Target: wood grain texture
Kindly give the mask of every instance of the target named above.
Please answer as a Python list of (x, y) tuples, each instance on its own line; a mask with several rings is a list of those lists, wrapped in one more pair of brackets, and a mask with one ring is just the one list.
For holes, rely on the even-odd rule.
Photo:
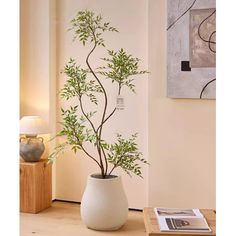
[(20, 164), (20, 211), (30, 213), (36, 213), (51, 206), (52, 196), (52, 170), (51, 165), (46, 164), (47, 160), (43, 159), (38, 162), (25, 162), (21, 161)]
[(127, 221), (124, 226), (117, 231), (97, 231), (88, 229), (81, 219), (80, 212), (80, 205), (75, 203), (57, 202), (53, 202), (51, 207), (37, 214), (20, 213), (20, 236), (30, 236), (34, 235), (41, 236), (102, 236), (145, 236), (145, 229), (143, 221), (142, 212), (132, 211), (128, 211), (128, 217)]
[(207, 221), (209, 225), (212, 230), (212, 232), (204, 233), (183, 232), (161, 232), (159, 228), (156, 216), (153, 208), (144, 208), (143, 212), (144, 220), (146, 231), (146, 235), (149, 236), (174, 236), (178, 235), (195, 236), (204, 236), (208, 235), (211, 236), (215, 236), (216, 234), (216, 216), (214, 210), (208, 209), (200, 209), (201, 213), (203, 214)]

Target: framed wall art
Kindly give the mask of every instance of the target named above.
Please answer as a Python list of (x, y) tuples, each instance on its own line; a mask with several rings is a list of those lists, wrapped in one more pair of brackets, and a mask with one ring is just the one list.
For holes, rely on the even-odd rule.
[(210, 99), (215, 99), (216, 89), (216, 4), (215, 0), (167, 0), (167, 96), (171, 98), (187, 98)]

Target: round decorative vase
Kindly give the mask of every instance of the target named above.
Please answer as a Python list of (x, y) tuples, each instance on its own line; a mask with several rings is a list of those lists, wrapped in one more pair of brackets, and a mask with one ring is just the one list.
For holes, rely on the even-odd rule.
[(128, 202), (125, 194), (120, 176), (110, 176), (110, 178), (103, 179), (97, 175), (92, 175), (88, 177), (87, 184), (85, 191), (82, 198), (81, 205), (81, 216), (83, 221), (88, 228), (96, 230), (106, 230), (104, 231), (116, 230), (123, 226), (127, 219), (128, 213)]
[(26, 162), (35, 162), (39, 161), (45, 149), (45, 147), (43, 143), (43, 138), (39, 137), (21, 137), (20, 140), (20, 155), (24, 160)]

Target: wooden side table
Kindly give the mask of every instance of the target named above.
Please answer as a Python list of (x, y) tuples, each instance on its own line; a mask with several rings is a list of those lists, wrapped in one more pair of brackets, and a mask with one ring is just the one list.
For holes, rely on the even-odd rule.
[(52, 198), (52, 164), (47, 164), (47, 160), (43, 159), (38, 162), (28, 162), (20, 161), (20, 211), (28, 213), (37, 213), (51, 206)]
[(216, 234), (216, 215), (213, 209), (200, 209), (201, 213), (203, 214), (207, 221), (212, 231), (213, 232), (203, 233), (181, 232), (161, 232), (159, 228), (156, 216), (153, 208), (144, 208), (143, 212), (144, 220), (146, 231), (146, 235), (149, 236), (176, 236), (180, 235), (185, 236), (207, 236), (205, 235), (211, 236), (215, 236)]

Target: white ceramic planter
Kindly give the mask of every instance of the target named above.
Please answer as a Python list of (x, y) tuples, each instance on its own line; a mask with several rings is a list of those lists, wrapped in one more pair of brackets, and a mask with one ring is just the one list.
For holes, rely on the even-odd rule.
[(114, 178), (104, 179), (97, 178), (92, 175), (88, 177), (87, 184), (85, 191), (82, 198), (81, 205), (81, 216), (83, 221), (87, 227), (96, 230), (117, 230), (126, 222), (128, 213), (128, 202), (125, 194), (120, 176), (115, 176)]

